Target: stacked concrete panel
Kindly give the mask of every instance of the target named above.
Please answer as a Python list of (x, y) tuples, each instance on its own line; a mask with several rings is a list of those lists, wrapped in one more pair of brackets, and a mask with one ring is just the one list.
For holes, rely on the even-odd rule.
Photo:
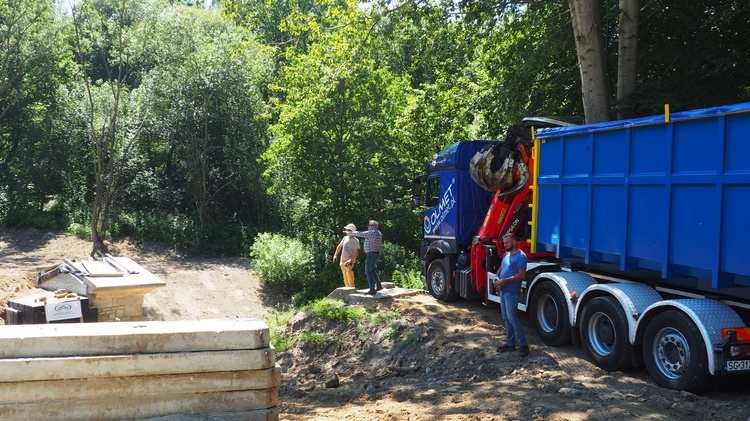
[(278, 418), (277, 402), (280, 373), (275, 364), (275, 353), (269, 342), (268, 326), (258, 319), (138, 322), (3, 326), (0, 332), (0, 419), (54, 419), (59, 420), (144, 418), (174, 415), (215, 417), (251, 420), (270, 420)]

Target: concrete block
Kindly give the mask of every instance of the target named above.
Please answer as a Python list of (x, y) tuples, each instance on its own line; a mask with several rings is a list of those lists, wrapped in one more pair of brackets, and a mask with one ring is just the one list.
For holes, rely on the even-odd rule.
[(137, 316), (141, 316), (143, 312), (142, 304), (140, 302), (139, 304), (131, 305), (126, 305), (124, 309), (124, 315), (132, 319), (132, 317)]
[(228, 412), (217, 412), (198, 414), (174, 414), (156, 417), (151, 417), (143, 420), (152, 421), (277, 421), (279, 418), (279, 411), (278, 407), (259, 410)]
[(271, 389), (280, 385), (280, 369), (275, 367), (270, 369), (162, 375), (149, 375), (122, 377), (82, 378), (59, 380), (23, 381), (2, 384), (0, 388), (0, 404), (25, 404), (38, 402), (65, 401), (73, 398), (79, 400), (111, 399), (114, 395), (120, 399), (144, 396), (154, 396), (176, 392), (182, 394)]
[(190, 352), (224, 350), (240, 350), (264, 348), (269, 347), (269, 333), (267, 325), (260, 319), (209, 319), (157, 322), (133, 322), (74, 324), (24, 325), (6, 326), (0, 330), (0, 358), (25, 358), (106, 355), (137, 353)]
[(74, 379), (139, 376), (253, 370), (261, 370), (274, 367), (275, 351), (272, 347), (252, 350), (244, 350), (147, 354), (90, 356), (49, 358), (26, 358), (0, 359), (0, 386), (6, 387), (5, 383), (13, 382)]
[(268, 409), (278, 405), (278, 387), (262, 390), (183, 394), (166, 392), (155, 396), (142, 395), (134, 398), (128, 397), (119, 397), (116, 390), (109, 399), (78, 399), (72, 395), (65, 401), (39, 402), (24, 404), (0, 404), (0, 419), (7, 420), (52, 419), (59, 420), (114, 419), (152, 417), (173, 414), (195, 414), (215, 412), (231, 412)]
[(330, 298), (339, 299), (346, 302), (349, 295), (357, 292), (356, 288), (352, 287), (338, 287), (327, 296)]

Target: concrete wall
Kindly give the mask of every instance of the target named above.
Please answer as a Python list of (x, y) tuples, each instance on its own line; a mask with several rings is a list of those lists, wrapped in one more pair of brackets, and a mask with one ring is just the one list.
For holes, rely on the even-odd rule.
[(278, 420), (278, 392), (280, 373), (275, 364), (275, 353), (268, 340), (268, 327), (257, 319), (139, 322), (3, 326), (0, 333), (0, 419), (54, 419), (59, 420), (143, 418), (180, 414), (185, 415), (203, 414), (209, 417), (255, 420)]

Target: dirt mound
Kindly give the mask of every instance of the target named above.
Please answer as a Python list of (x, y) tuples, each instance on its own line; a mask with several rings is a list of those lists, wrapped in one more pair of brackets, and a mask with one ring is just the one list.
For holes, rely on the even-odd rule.
[(633, 418), (700, 420), (709, 418), (746, 420), (750, 411), (747, 399), (731, 402), (661, 388), (652, 383), (643, 369), (624, 373), (607, 373), (584, 360), (579, 347), (550, 348), (536, 345), (540, 343), (527, 325), (526, 330), (532, 345), (531, 356), (522, 359), (516, 352), (498, 354), (496, 348), (503, 343), (504, 329), (499, 324), (498, 308), (486, 308), (475, 302), (461, 302), (447, 307), (425, 295), (397, 300), (390, 305), (381, 305), (368, 321), (342, 323), (317, 319), (308, 312), (295, 315), (287, 325), (288, 332), (314, 339), (302, 341), (277, 357), (284, 373), (281, 390), (282, 413), (289, 419), (339, 419), (358, 420), (391, 419), (429, 420), (510, 419), (567, 420)]

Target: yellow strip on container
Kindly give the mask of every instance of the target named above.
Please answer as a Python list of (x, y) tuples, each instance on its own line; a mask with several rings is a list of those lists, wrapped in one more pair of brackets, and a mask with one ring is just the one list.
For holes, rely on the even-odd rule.
[(530, 249), (531, 253), (537, 253), (537, 224), (538, 212), (539, 190), (537, 187), (537, 179), (539, 171), (540, 147), (540, 141), (535, 134), (535, 128), (531, 127), (532, 140), (534, 141), (533, 152), (534, 166), (533, 164), (532, 193), (532, 203), (529, 205), (532, 210), (532, 215), (529, 224), (531, 227), (531, 240)]

